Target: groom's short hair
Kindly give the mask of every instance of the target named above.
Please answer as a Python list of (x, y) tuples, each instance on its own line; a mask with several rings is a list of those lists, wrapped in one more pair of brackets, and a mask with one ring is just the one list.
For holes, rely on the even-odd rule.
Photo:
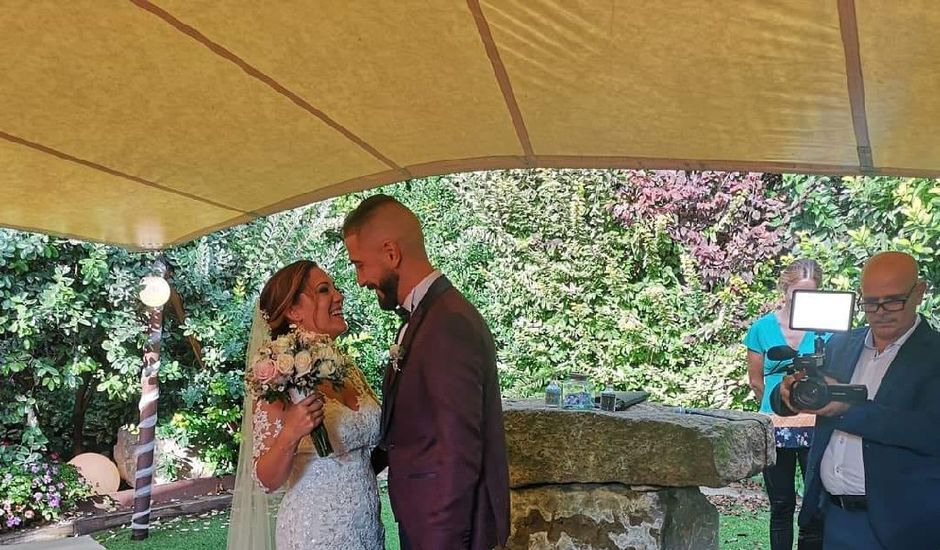
[(342, 230), (344, 236), (359, 232), (363, 226), (367, 224), (376, 212), (383, 206), (394, 204), (410, 212), (411, 211), (396, 199), (388, 195), (382, 194), (376, 194), (365, 199), (353, 210), (346, 215), (343, 225)]

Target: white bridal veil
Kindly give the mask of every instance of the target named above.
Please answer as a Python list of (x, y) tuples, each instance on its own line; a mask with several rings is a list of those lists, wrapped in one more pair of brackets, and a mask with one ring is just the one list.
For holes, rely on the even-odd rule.
[[(227, 545), (227, 550), (275, 550), (274, 536), (277, 508), (283, 494), (281, 490), (268, 494), (263, 491), (253, 479), (253, 404), (257, 397), (246, 389), (243, 407), (243, 416), (241, 428), (242, 437), (239, 449), (239, 455)], [(268, 325), (261, 315), (260, 308), (256, 304), (246, 356), (246, 371), (251, 368), (252, 359), (258, 350), (270, 337)]]

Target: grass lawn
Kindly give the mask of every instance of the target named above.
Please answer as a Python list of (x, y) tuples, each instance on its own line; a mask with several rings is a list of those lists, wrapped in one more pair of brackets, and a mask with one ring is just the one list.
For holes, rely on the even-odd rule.
[[(109, 550), (161, 550), (171, 548), (184, 548), (188, 550), (225, 550), (229, 516), (227, 512), (210, 512), (199, 516), (179, 517), (151, 524), (151, 535), (147, 540), (138, 542), (131, 541), (129, 526), (95, 534), (94, 538)], [(752, 550), (769, 548), (768, 531), (769, 513), (765, 511), (755, 512), (742, 511), (735, 514), (720, 515), (719, 550)], [(399, 550), (397, 527), (392, 515), (386, 492), (382, 490), (382, 519), (386, 527), (386, 550)]]
[(742, 512), (738, 514), (720, 514), (719, 535), (719, 550), (746, 550), (769, 549), (769, 512), (765, 511), (758, 512)]
[(177, 548), (186, 548), (186, 550), (225, 550), (229, 518), (228, 511), (217, 511), (195, 516), (188, 516), (155, 521), (151, 525), (149, 538), (143, 541), (132, 541), (129, 526), (93, 534), (94, 539), (109, 550), (151, 550)]
[[(171, 548), (184, 548), (188, 550), (224, 550), (226, 546), (227, 531), (229, 524), (229, 515), (227, 511), (218, 511), (195, 516), (181, 517), (151, 522), (150, 537), (143, 541), (131, 541), (129, 526), (98, 533), (92, 536), (95, 540), (109, 550), (163, 550)], [(382, 518), (386, 531), (386, 550), (399, 550), (397, 527), (392, 514), (386, 490), (381, 490), (382, 504)]]
[(398, 528), (393, 515), (388, 497), (386, 488), (382, 487), (381, 494), (381, 508), (382, 520), (385, 528), (386, 550), (399, 550)]

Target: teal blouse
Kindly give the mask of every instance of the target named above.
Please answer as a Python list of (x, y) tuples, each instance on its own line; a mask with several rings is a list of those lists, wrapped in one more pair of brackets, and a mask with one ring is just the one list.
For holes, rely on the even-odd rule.
[[(771, 392), (782, 380), (786, 374), (785, 370), (793, 360), (775, 361), (771, 360), (766, 357), (767, 350), (776, 346), (784, 346), (788, 345), (773, 311), (761, 317), (753, 323), (743, 341), (748, 350), (764, 355), (764, 378), (765, 388), (760, 408), (760, 412), (769, 414), (773, 412), (770, 406), (769, 397)], [(808, 332), (804, 335), (797, 351), (801, 354), (814, 353), (816, 333)], [(827, 340), (831, 337), (831, 333), (823, 333), (822, 337)]]

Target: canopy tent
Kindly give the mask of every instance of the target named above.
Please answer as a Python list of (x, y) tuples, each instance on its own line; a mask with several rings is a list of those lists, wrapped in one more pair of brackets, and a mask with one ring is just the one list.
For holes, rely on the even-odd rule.
[(112, 243), (136, 249), (167, 247), (228, 226), (332, 196), (411, 178), (459, 171), (540, 166), (699, 169), (940, 176), (940, 32), (940, 11), (932, 0), (643, 1), (639, 0), (434, 0), (381, 2), (130, 0), (6, 0), (0, 13), (0, 225)]

